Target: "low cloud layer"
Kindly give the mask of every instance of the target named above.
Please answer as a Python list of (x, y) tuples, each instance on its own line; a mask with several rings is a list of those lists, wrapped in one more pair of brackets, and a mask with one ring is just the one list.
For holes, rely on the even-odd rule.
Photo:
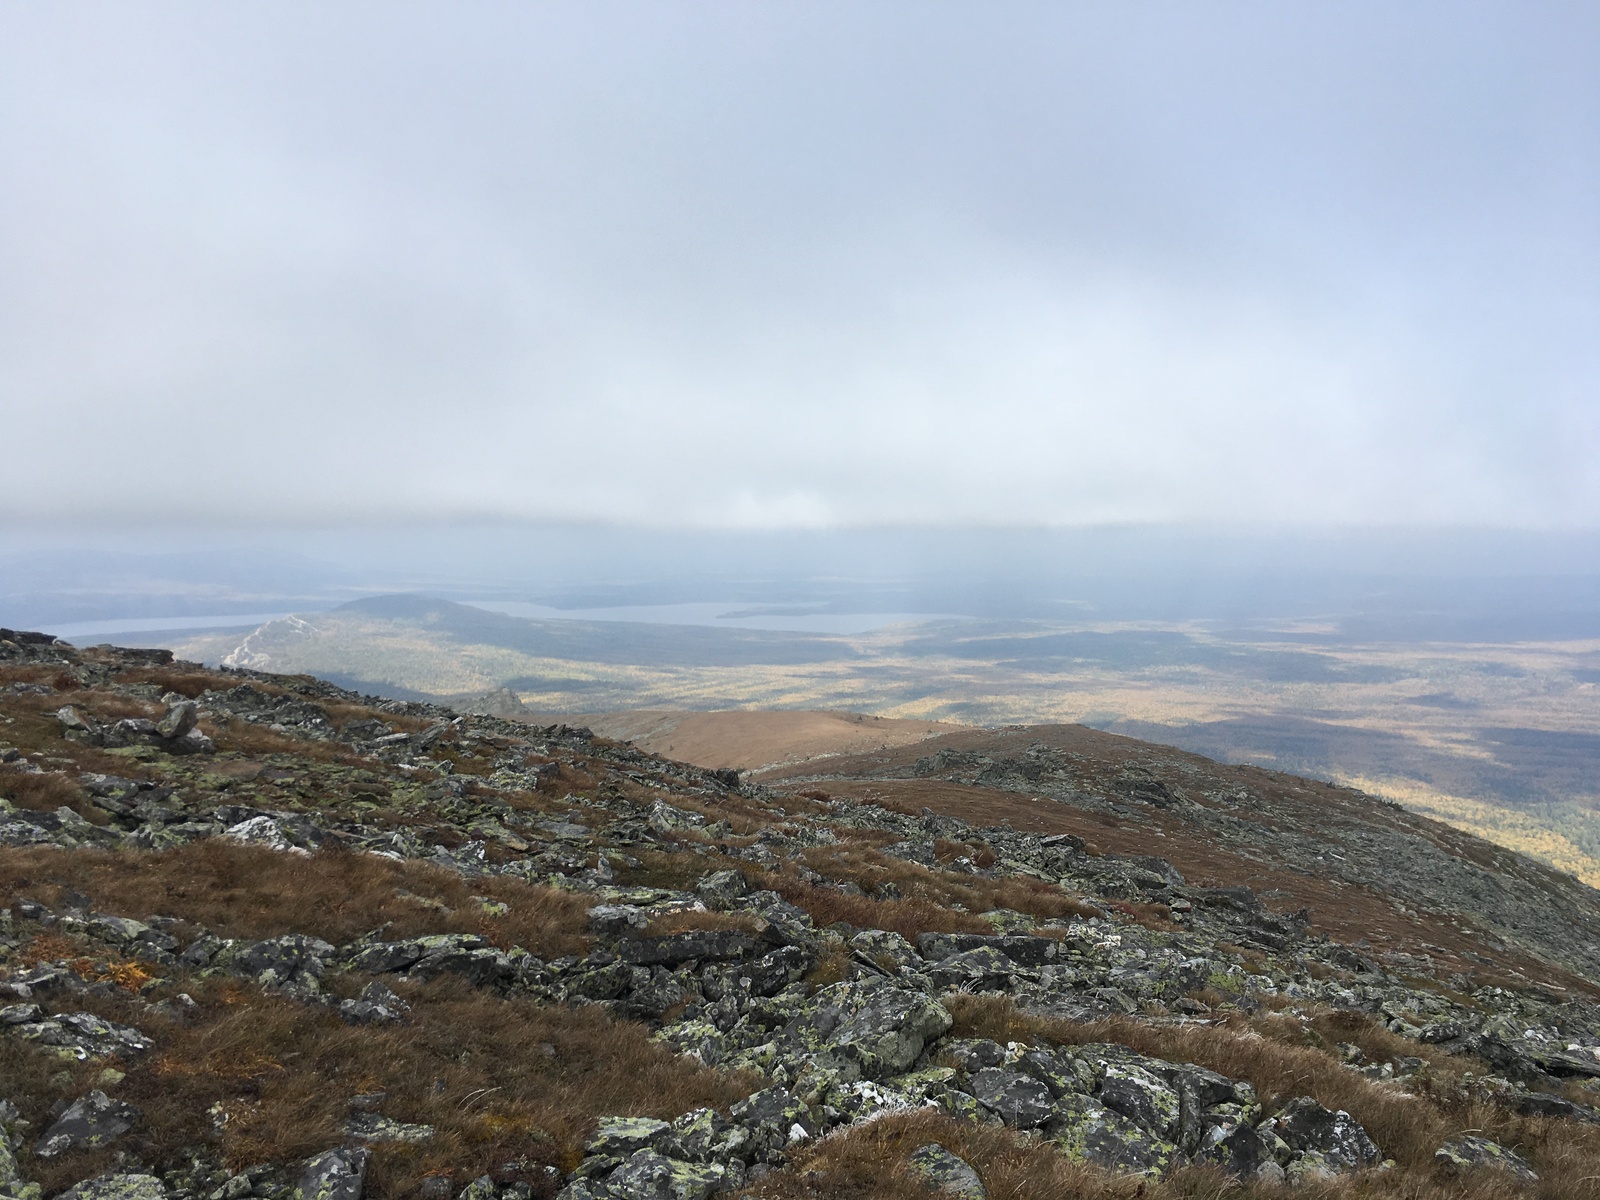
[(274, 4), (0, 5), (0, 411), (9, 447), (0, 508), (21, 524), (51, 517), (266, 522), (472, 515), (738, 526), (1139, 520), (1600, 526), (1600, 17), (1592, 5), (616, 5)]

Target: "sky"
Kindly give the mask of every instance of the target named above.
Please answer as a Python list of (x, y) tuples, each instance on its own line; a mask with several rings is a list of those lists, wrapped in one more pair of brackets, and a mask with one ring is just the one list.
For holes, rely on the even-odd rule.
[(1202, 522), (1260, 525), (1600, 530), (1600, 8), (1590, 3), (820, 3), (59, 3), (0, 3), (0, 525), (329, 524), (459, 518), (747, 529)]

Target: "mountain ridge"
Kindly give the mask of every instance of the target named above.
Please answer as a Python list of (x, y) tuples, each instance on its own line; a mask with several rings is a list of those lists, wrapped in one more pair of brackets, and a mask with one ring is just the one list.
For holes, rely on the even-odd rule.
[[(89, 648), (0, 629), (0, 873), (8, 897), (0, 942), (0, 1194), (106, 1200), (429, 1196), (489, 1200), (925, 1195), (936, 1184), (966, 1195), (1269, 1196), (1309, 1186), (1318, 1197), (1594, 1197), (1600, 1155), (1600, 989), (1593, 981), (1600, 894), (1527, 859), (1358, 793), (1067, 725), (973, 730), (773, 770), (759, 780), (662, 758), (567, 724), (541, 725), (350, 692), (311, 677), (201, 668), (162, 651)], [(1442, 856), (1562, 913), (1567, 938), (1458, 893), (1435, 870)], [(1322, 828), (1325, 850), (1371, 844), (1364, 866), (1305, 857)], [(1390, 899), (1361, 873), (1402, 846)]]

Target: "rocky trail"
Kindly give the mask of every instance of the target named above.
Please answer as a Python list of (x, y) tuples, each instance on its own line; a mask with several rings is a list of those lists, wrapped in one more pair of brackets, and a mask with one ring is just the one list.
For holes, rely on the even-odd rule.
[(589, 732), (358, 695), (308, 677), (203, 669), (158, 651), (84, 649), (5, 629), (0, 654), (0, 1198), (102, 1200), (402, 1197), (475, 1200), (847, 1196), (1482, 1196), (1600, 1197), (1600, 895), (1558, 872), (1360, 794), (1069, 727), (972, 731), (748, 778), (668, 760)]

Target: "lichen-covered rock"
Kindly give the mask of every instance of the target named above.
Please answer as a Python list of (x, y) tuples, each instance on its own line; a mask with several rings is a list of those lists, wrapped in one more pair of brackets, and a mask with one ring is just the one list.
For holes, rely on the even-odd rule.
[(1507, 1172), (1515, 1178), (1528, 1182), (1538, 1182), (1539, 1176), (1523, 1158), (1499, 1143), (1474, 1135), (1461, 1135), (1448, 1141), (1435, 1152), (1434, 1158), (1443, 1173), (1457, 1177), (1474, 1169), (1493, 1168)]
[(987, 1193), (976, 1171), (965, 1161), (936, 1142), (918, 1148), (909, 1155), (907, 1161), (910, 1169), (937, 1190), (962, 1200), (986, 1200)]
[(1107, 1062), (1096, 1095), (1101, 1103), (1127, 1117), (1135, 1123), (1165, 1139), (1169, 1139), (1176, 1133), (1179, 1119), (1179, 1099), (1177, 1093), (1153, 1072), (1140, 1065), (1118, 1062)]
[(166, 1200), (168, 1193), (161, 1180), (154, 1176), (143, 1174), (110, 1174), (80, 1183), (60, 1194), (55, 1200)]
[(432, 1125), (403, 1123), (375, 1113), (356, 1113), (349, 1119), (348, 1132), (352, 1139), (366, 1144), (387, 1143), (415, 1144), (429, 1140), (435, 1135)]
[(1030, 1129), (1045, 1123), (1054, 1113), (1053, 1098), (1047, 1086), (1029, 1075), (1005, 1068), (992, 1067), (982, 1069), (972, 1074), (968, 1089), (984, 1106), (999, 1116), (1004, 1123), (1015, 1128)]
[(586, 1156), (604, 1155), (626, 1157), (639, 1150), (658, 1146), (672, 1134), (673, 1128), (669, 1122), (645, 1117), (603, 1117), (584, 1146)]
[(874, 981), (830, 985), (815, 996), (805, 1017), (796, 1021), (793, 1033), (811, 1033), (812, 1050), (827, 1049), (856, 1063), (864, 1077), (878, 1079), (905, 1072), (916, 1062), (928, 1041), (945, 1033), (953, 1022), (948, 1012), (933, 999), (923, 994)]
[(346, 1022), (353, 1024), (378, 1024), (402, 1021), (410, 1014), (410, 1007), (400, 996), (378, 981), (373, 981), (364, 988), (357, 998), (342, 1000), (339, 1005), (340, 1014)]
[(73, 1102), (44, 1133), (36, 1144), (34, 1153), (41, 1158), (51, 1158), (67, 1151), (99, 1149), (129, 1132), (139, 1116), (139, 1110), (131, 1105), (110, 1099), (103, 1091), (95, 1090)]
[(896, 971), (921, 971), (926, 964), (909, 941), (902, 934), (881, 930), (863, 930), (851, 936), (850, 947), (856, 954), (864, 957), (882, 969)]
[(233, 965), (236, 970), (267, 986), (297, 985), (314, 989), (327, 968), (327, 959), (335, 953), (335, 947), (319, 938), (297, 934), (290, 934), (253, 943), (236, 950), (233, 956)]
[(754, 948), (755, 942), (752, 936), (739, 930), (694, 930), (665, 936), (624, 940), (617, 949), (620, 960), (634, 965), (653, 966), (657, 965), (674, 966), (693, 961), (725, 961), (744, 957)]
[(1309, 1154), (1320, 1155), (1334, 1171), (1354, 1170), (1377, 1163), (1382, 1157), (1381, 1152), (1364, 1129), (1345, 1110), (1330, 1111), (1309, 1097), (1298, 1097), (1285, 1106), (1274, 1121), (1274, 1130), (1291, 1148)]
[(340, 1148), (327, 1151), (307, 1161), (294, 1194), (295, 1200), (359, 1200), (363, 1193), (366, 1171), (370, 1152), (364, 1148)]
[(659, 1147), (670, 1157), (695, 1162), (718, 1160), (725, 1161), (740, 1157), (750, 1138), (747, 1131), (723, 1118), (715, 1109), (700, 1107), (673, 1120), (671, 1134)]
[(592, 932), (603, 938), (613, 938), (641, 931), (649, 925), (650, 917), (645, 910), (635, 905), (613, 904), (605, 904), (592, 907), (587, 912), (588, 925)]
[(14, 1153), (22, 1143), (20, 1113), (9, 1100), (0, 1100), (0, 1200), (39, 1200), (41, 1190), (39, 1184), (27, 1182), (23, 1177)]
[(811, 1136), (815, 1131), (810, 1111), (804, 1102), (788, 1089), (780, 1086), (759, 1091), (732, 1106), (728, 1115), (732, 1122), (745, 1128), (751, 1137), (747, 1148), (751, 1156), (770, 1160), (791, 1143)]
[(604, 1180), (604, 1195), (613, 1200), (704, 1200), (721, 1187), (727, 1168), (718, 1163), (694, 1163), (668, 1157), (648, 1149), (640, 1149)]
[(1107, 1169), (1124, 1171), (1157, 1178), (1178, 1163), (1179, 1158), (1176, 1146), (1090, 1097), (1070, 1094), (1057, 1102), (1057, 1114), (1044, 1129), (1057, 1148), (1070, 1157), (1090, 1162)]

